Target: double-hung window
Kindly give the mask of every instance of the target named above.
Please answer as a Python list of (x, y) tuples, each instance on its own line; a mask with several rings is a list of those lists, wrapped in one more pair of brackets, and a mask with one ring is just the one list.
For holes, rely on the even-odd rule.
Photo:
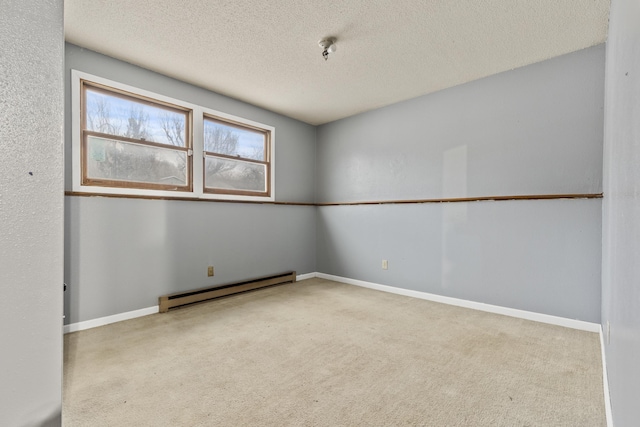
[(134, 96), (83, 80), (82, 84), (82, 127), (81, 134), (82, 185), (185, 191), (191, 191), (191, 165), (192, 157), (190, 123), (191, 111), (144, 98)]
[(72, 74), (73, 137), (72, 142), (72, 188), (74, 192), (139, 196), (268, 201), (274, 201), (274, 128), (266, 125), (190, 103), (121, 84), (74, 70)]
[(264, 196), (268, 196), (270, 192), (270, 166), (269, 162), (270, 138), (271, 132), (264, 129), (204, 115), (204, 182), (205, 192), (224, 194), (238, 194)]

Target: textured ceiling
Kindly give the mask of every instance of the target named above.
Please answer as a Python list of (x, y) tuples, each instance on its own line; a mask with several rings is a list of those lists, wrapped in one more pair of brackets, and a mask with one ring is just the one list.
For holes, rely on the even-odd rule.
[[(320, 124), (595, 45), (605, 41), (608, 22), (609, 0), (396, 0), (392, 1), (372, 0), (321, 1), (293, 0), (250, 1), (232, 0), (65, 0), (65, 32), (67, 41), (140, 66), (265, 108), (313, 124)], [(337, 50), (324, 62), (317, 41), (326, 36), (337, 37)]]

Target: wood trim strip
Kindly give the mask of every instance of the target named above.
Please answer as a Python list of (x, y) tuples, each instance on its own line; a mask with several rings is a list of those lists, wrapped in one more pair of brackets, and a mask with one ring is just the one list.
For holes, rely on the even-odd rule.
[(253, 200), (236, 200), (216, 199), (194, 198), (196, 197), (164, 196), (136, 195), (103, 193), (95, 192), (90, 193), (69, 191), (65, 191), (65, 196), (86, 197), (99, 197), (116, 198), (137, 199), (160, 200), (173, 200), (180, 201), (203, 202), (226, 203), (253, 204), (279, 205), (298, 206), (316, 206), (316, 203), (296, 202), (261, 201)]
[(342, 202), (330, 203), (316, 203), (316, 206), (342, 206), (365, 205), (401, 204), (447, 203), (465, 202), (488, 201), (526, 200), (574, 199), (595, 199), (603, 197), (603, 193), (588, 193), (584, 194), (552, 194), (530, 195), (489, 196), (473, 197), (451, 198), (423, 199), (401, 200), (375, 201)]
[(488, 196), (484, 197), (426, 199), (377, 201), (322, 203), (292, 202), (240, 200), (209, 199), (185, 197), (153, 196), (131, 195), (103, 193), (92, 193), (65, 191), (65, 196), (92, 197), (129, 198), (135, 199), (168, 200), (225, 203), (261, 204), (276, 205), (305, 206), (344, 206), (367, 205), (404, 204), (445, 203), (488, 201), (529, 200), (577, 199), (599, 199), (603, 198), (603, 193), (567, 194), (539, 195)]

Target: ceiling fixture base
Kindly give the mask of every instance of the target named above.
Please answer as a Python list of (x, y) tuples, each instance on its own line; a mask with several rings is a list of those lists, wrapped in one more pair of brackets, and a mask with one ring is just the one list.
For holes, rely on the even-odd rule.
[(329, 54), (335, 52), (336, 50), (336, 39), (333, 37), (330, 37), (322, 39), (318, 42), (318, 44), (323, 50), (322, 55), (325, 60), (325, 62), (328, 58)]

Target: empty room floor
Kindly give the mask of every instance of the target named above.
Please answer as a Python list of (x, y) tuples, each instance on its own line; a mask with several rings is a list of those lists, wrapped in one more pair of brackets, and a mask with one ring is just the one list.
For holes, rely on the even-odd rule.
[(316, 278), (241, 294), (161, 314), (157, 314), (65, 335), (63, 425), (68, 426), (503, 426), (605, 426), (600, 342), (597, 334), (406, 297)]

